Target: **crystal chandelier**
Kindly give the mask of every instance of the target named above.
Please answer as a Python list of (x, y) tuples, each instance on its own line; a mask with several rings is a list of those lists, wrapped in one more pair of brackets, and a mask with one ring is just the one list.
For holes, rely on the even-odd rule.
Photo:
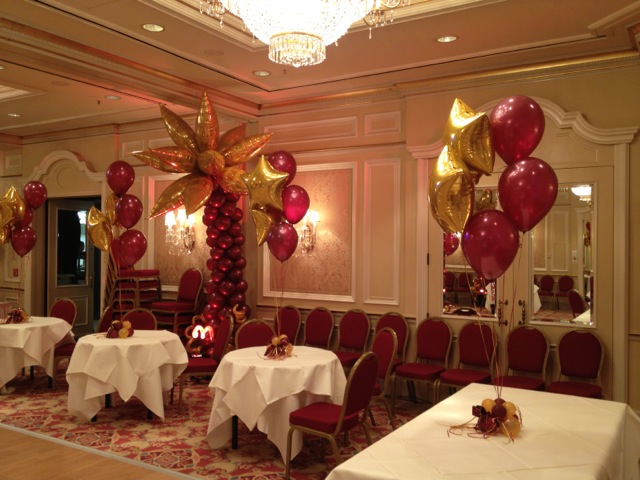
[(269, 59), (276, 63), (298, 67), (315, 65), (324, 61), (326, 57), (326, 46), (337, 42), (354, 22), (362, 20), (371, 28), (385, 25), (393, 20), (392, 9), (403, 4), (405, 0), (216, 0), (200, 0), (200, 12), (219, 19), (222, 26), (224, 14), (228, 12), (241, 19), (254, 36), (269, 46)]
[(192, 214), (187, 217), (184, 207), (178, 210), (177, 218), (173, 211), (168, 212), (165, 216), (165, 240), (168, 245), (168, 253), (171, 255), (180, 255), (191, 254), (195, 246), (195, 216)]

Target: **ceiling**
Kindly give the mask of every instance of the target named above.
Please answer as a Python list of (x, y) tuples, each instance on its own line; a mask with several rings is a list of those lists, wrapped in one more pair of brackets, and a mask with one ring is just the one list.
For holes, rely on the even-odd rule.
[[(430, 83), (496, 70), (525, 68), (550, 62), (577, 64), (615, 58), (637, 64), (640, 39), (640, 0), (415, 0), (394, 11), (394, 22), (371, 30), (362, 23), (353, 25), (348, 34), (327, 48), (327, 60), (318, 66), (296, 68), (280, 66), (268, 60), (267, 47), (242, 28), (242, 22), (227, 13), (223, 23), (199, 12), (199, 0), (4, 0), (0, 6), (0, 74), (0, 148), (5, 150), (43, 141), (68, 130), (128, 125), (160, 118), (158, 104), (164, 104), (180, 115), (194, 113), (203, 90), (207, 89), (222, 121), (253, 120), (264, 115), (291, 111), (320, 103), (353, 101), (356, 97), (399, 98)], [(150, 33), (141, 28), (146, 22), (164, 26), (164, 32)], [(436, 37), (453, 34), (459, 39), (452, 43), (438, 43)], [(258, 70), (270, 71), (270, 76), (260, 77), (253, 74)], [(117, 95), (120, 100), (108, 100), (108, 95)]]

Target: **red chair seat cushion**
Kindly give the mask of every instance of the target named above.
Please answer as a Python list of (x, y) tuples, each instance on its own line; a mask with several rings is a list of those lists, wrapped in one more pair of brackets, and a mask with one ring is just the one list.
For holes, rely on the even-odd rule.
[[(309, 428), (330, 434), (334, 432), (341, 412), (342, 406), (325, 402), (318, 402), (306, 406), (291, 412), (289, 419), (289, 424)], [(342, 431), (349, 430), (357, 425), (358, 419), (358, 413), (343, 419)]]
[(395, 371), (396, 376), (411, 379), (427, 381), (432, 381), (438, 378), (445, 369), (443, 366), (423, 363), (408, 363), (397, 367)]
[(452, 369), (443, 372), (440, 377), (440, 381), (444, 384), (459, 385), (467, 385), (473, 383), (488, 383), (491, 379), (491, 374), (487, 372), (469, 369)]
[(218, 365), (218, 361), (212, 358), (208, 357), (190, 357), (188, 363), (188, 365), (182, 374), (197, 373), (201, 373), (214, 372)]
[(602, 390), (600, 386), (593, 384), (583, 382), (565, 381), (559, 381), (557, 382), (552, 382), (547, 388), (548, 392), (592, 398), (602, 398)]
[(183, 302), (167, 301), (165, 302), (154, 302), (151, 304), (151, 308), (154, 312), (158, 311), (175, 312), (180, 312), (193, 311), (194, 307), (194, 302)]
[(543, 380), (538, 378), (515, 375), (496, 377), (492, 382), (493, 385), (531, 390), (538, 390), (543, 391), (545, 385)]
[(75, 343), (67, 343), (55, 348), (55, 351), (54, 356), (70, 356), (73, 352), (75, 347)]
[(360, 353), (352, 352), (339, 351), (334, 353), (336, 354), (343, 367), (349, 367), (353, 366), (361, 355)]

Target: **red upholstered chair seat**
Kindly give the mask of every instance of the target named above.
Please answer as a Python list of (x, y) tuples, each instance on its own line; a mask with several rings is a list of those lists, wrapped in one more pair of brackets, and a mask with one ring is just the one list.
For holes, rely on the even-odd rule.
[(216, 359), (208, 357), (191, 357), (188, 364), (187, 368), (183, 372), (183, 374), (204, 373), (209, 373), (214, 372), (217, 367), (219, 363)]
[(471, 383), (488, 383), (491, 379), (491, 374), (488, 372), (462, 368), (464, 369), (451, 369), (441, 373), (440, 378), (441, 383), (453, 385), (467, 385)]
[(342, 351), (336, 351), (335, 353), (341, 363), (344, 367), (352, 367), (356, 362), (361, 355), (361, 353)]
[(531, 390), (538, 390), (543, 391), (545, 388), (545, 382), (540, 378), (529, 377), (523, 376), (517, 375), (519, 376), (506, 375), (508, 376), (501, 376), (494, 380), (493, 384), (502, 386), (506, 387), (510, 387)]
[(602, 398), (602, 389), (599, 385), (582, 382), (565, 381), (563, 382), (556, 382), (552, 383), (548, 386), (547, 391), (554, 393), (573, 395), (590, 398)]
[[(301, 425), (330, 434), (335, 431), (340, 415), (343, 406), (324, 402), (318, 402), (301, 408), (291, 413), (289, 420), (291, 424)], [(341, 431), (353, 429), (359, 422), (358, 413), (352, 415), (344, 418)]]
[(403, 377), (407, 379), (424, 380), (422, 381), (430, 380), (432, 381), (438, 378), (445, 369), (444, 365), (420, 363), (409, 363), (397, 367), (395, 372), (396, 376)]

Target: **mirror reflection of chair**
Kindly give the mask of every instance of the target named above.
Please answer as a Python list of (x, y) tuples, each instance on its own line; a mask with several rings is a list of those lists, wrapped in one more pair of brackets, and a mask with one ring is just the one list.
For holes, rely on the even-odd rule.
[(410, 399), (414, 402), (416, 401), (415, 382), (419, 382), (433, 386), (433, 397), (432, 404), (436, 403), (436, 387), (440, 374), (447, 369), (451, 344), (453, 335), (450, 327), (445, 321), (427, 318), (416, 329), (416, 357), (415, 362), (408, 362), (396, 368), (391, 402), (395, 403), (396, 387), (398, 380), (406, 380)]
[(195, 268), (191, 268), (183, 272), (180, 278), (176, 301), (166, 300), (151, 302), (150, 309), (157, 318), (158, 326), (166, 325), (170, 326), (173, 332), (178, 334), (180, 327), (190, 323), (193, 316), (199, 313), (198, 311), (203, 284), (203, 276), (201, 271)]
[[(70, 333), (64, 339), (59, 342), (54, 349), (53, 376), (48, 382), (52, 389), (56, 389), (56, 383), (57, 371), (62, 361), (69, 360), (75, 347), (75, 342)], [(77, 318), (77, 307), (74, 301), (68, 298), (60, 298), (53, 303), (49, 312), (49, 316), (63, 319), (73, 327)], [(30, 373), (33, 378), (33, 366)]]
[(455, 292), (455, 288), (456, 278), (455, 273), (449, 271), (445, 271), (443, 275), (443, 290), (444, 300), (450, 302), (454, 304), (457, 303), (457, 296)]
[(596, 334), (588, 330), (572, 330), (564, 334), (558, 343), (557, 353), (560, 369), (558, 380), (550, 383), (547, 387), (547, 391), (551, 392), (593, 398), (603, 398), (600, 377), (604, 356), (604, 350), (601, 342)]
[(558, 289), (555, 293), (556, 303), (559, 309), (560, 303), (561, 298), (567, 299), (569, 291), (574, 288), (574, 282), (573, 278), (567, 275), (562, 275), (558, 280)]
[(157, 330), (157, 321), (155, 315), (150, 310), (142, 308), (130, 309), (122, 318), (122, 322), (126, 320), (130, 322), (133, 329), (136, 330)]
[(463, 325), (458, 336), (458, 360), (456, 368), (448, 369), (441, 373), (437, 389), (437, 400), (441, 398), (440, 391), (443, 386), (455, 389), (466, 386), (472, 383), (489, 383), (492, 377), (491, 372), (494, 363), (496, 340), (494, 331), (487, 325), (472, 321)]
[(268, 323), (263, 320), (258, 319), (246, 320), (237, 328), (235, 336), (235, 349), (263, 346), (267, 346), (275, 335), (273, 328)]
[[(383, 327), (376, 332), (372, 342), (371, 351), (375, 353), (378, 358), (378, 378), (375, 385), (371, 401), (381, 401), (385, 406), (392, 429), (395, 429), (394, 417), (390, 403), (387, 397), (389, 390), (394, 361), (398, 347), (398, 341), (397, 336), (394, 330), (388, 327)], [(375, 425), (373, 414), (370, 407), (368, 412), (372, 425)]]
[(456, 293), (457, 302), (462, 305), (461, 297), (468, 299), (468, 303), (465, 304), (473, 307), (473, 298), (471, 292), (471, 286), (473, 282), (474, 275), (469, 272), (461, 272), (457, 277), (457, 282), (454, 290)]
[(552, 301), (554, 306), (557, 308), (557, 300), (555, 294), (555, 279), (550, 275), (543, 275), (540, 279), (539, 289), (537, 293), (542, 303), (544, 298), (550, 298)]
[(285, 479), (289, 479), (291, 470), (291, 454), (293, 433), (297, 431), (326, 438), (331, 444), (337, 463), (340, 463), (340, 452), (335, 438), (342, 433), (346, 433), (359, 425), (363, 427), (368, 445), (372, 444), (370, 434), (365, 422), (365, 416), (369, 407), (378, 374), (378, 359), (374, 352), (368, 352), (361, 355), (355, 363), (349, 374), (346, 385), (342, 404), (335, 404), (327, 402), (319, 402), (313, 403), (292, 412), (289, 417), (290, 426), (287, 439), (287, 445)]
[(579, 317), (578, 316), (583, 313), (587, 310), (587, 306), (585, 300), (579, 292), (575, 289), (570, 289), (567, 296), (571, 309), (573, 318)]
[(507, 356), (507, 374), (495, 377), (492, 381), (494, 385), (532, 390), (544, 390), (545, 384), (546, 368), (549, 350), (549, 340), (541, 330), (529, 325), (522, 325), (512, 330), (506, 338)]
[(344, 313), (339, 324), (339, 337), (337, 350), (335, 352), (343, 367), (347, 370), (352, 367), (365, 350), (369, 339), (371, 326), (368, 315), (364, 311), (357, 309), (352, 309)]
[(324, 307), (316, 307), (310, 311), (306, 318), (304, 326), (304, 345), (309, 346), (326, 349), (330, 349), (334, 328), (334, 321), (332, 312)]
[(290, 343), (294, 345), (297, 344), (297, 340), (301, 324), (301, 317), (299, 309), (292, 305), (285, 305), (287, 306), (280, 307), (277, 312), (274, 321), (274, 331), (278, 334), (286, 334)]
[(376, 325), (375, 330), (376, 333), (384, 328), (391, 328), (395, 333), (397, 337), (397, 351), (392, 364), (392, 374), (399, 365), (404, 364), (409, 337), (409, 326), (405, 317), (399, 313), (393, 312), (389, 312), (382, 315), (379, 319)]

